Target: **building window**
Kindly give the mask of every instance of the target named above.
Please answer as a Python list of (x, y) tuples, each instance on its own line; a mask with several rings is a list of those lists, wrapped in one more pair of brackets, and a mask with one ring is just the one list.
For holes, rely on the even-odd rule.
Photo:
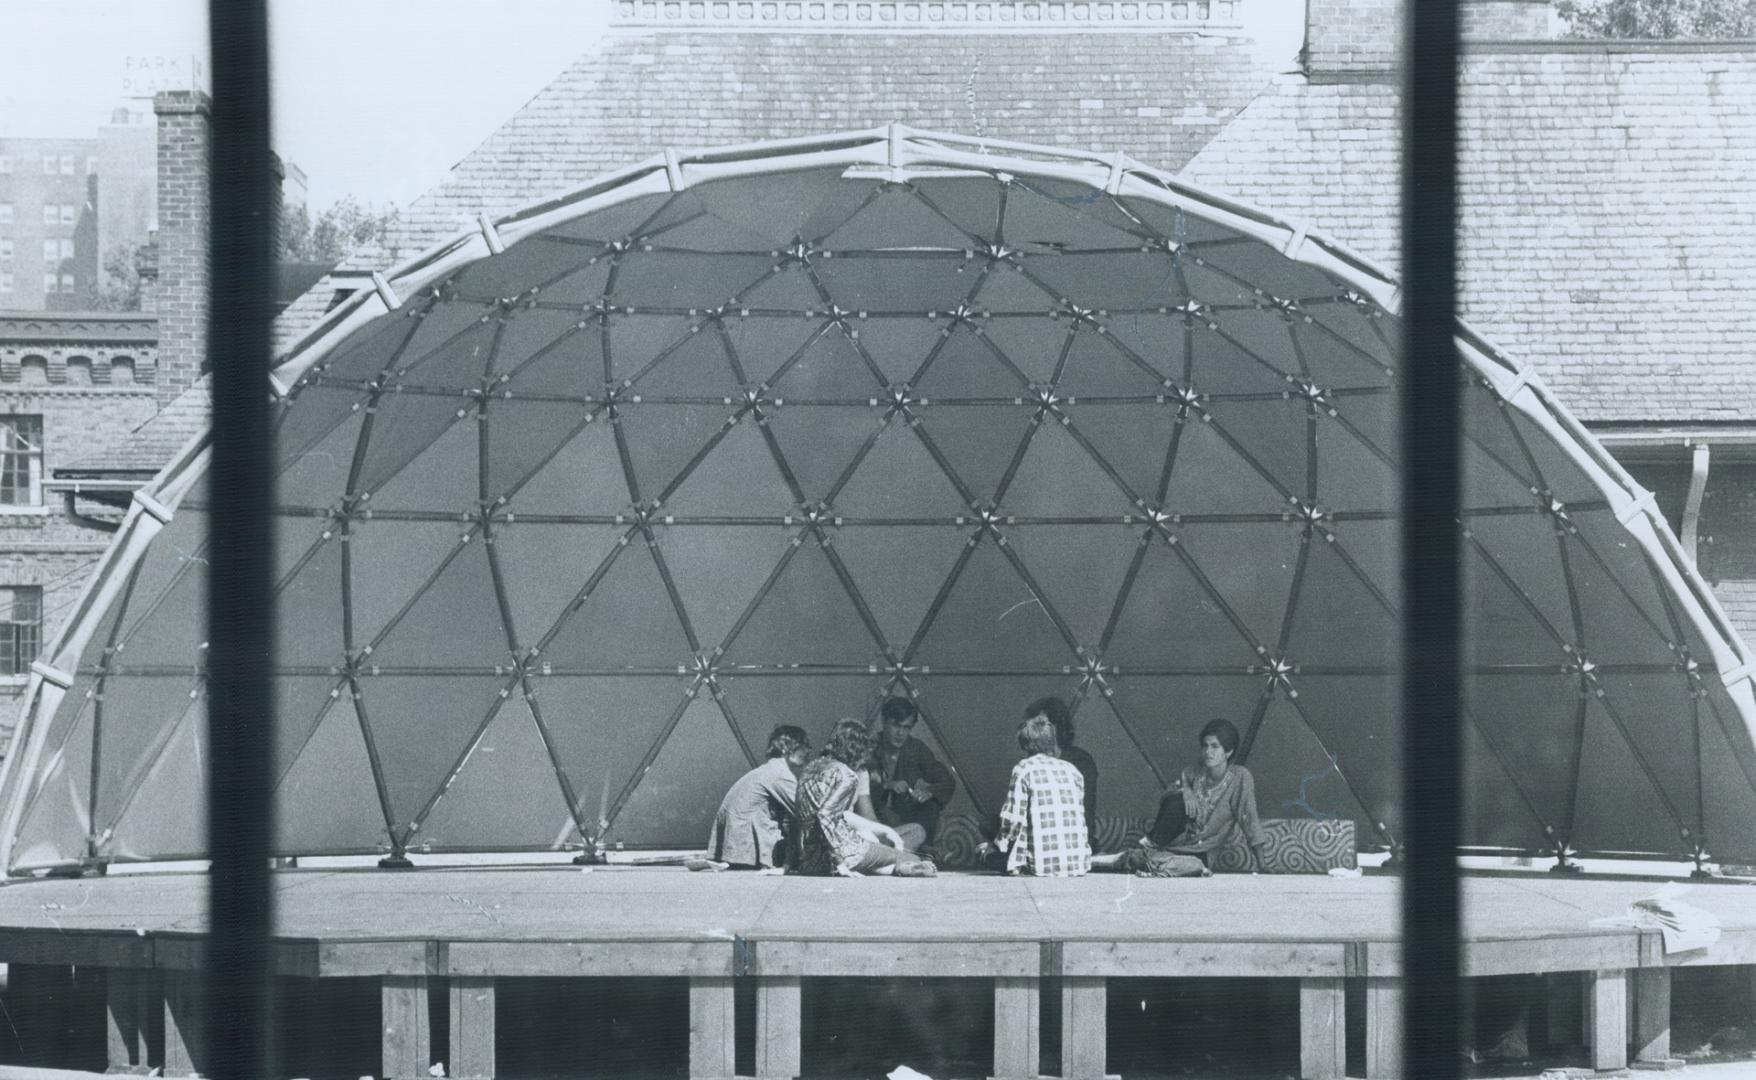
[(43, 208), (43, 223), (46, 225), (54, 225), (58, 223), (59, 219), (59, 212), (58, 207), (54, 204), (45, 204)]
[(61, 292), (69, 294), (76, 292), (76, 281), (74, 273), (70, 272), (63, 272), (60, 276), (60, 280)]
[(98, 170), (98, 159), (94, 156), (88, 156), (86, 159), (86, 175), (90, 176), (96, 174)]
[(57, 292), (59, 280), (58, 273), (54, 271), (46, 271), (43, 276), (43, 292), (51, 294)]
[(77, 217), (78, 207), (72, 204), (62, 204), (59, 209), (59, 219), (61, 224), (66, 225), (75, 225), (77, 221)]
[(42, 616), (42, 589), (38, 586), (0, 587), (0, 676), (27, 676), (32, 663), (41, 649)]
[(0, 261), (11, 261), (14, 257), (14, 241), (10, 238), (0, 238)]
[(0, 416), (0, 505), (23, 506), (41, 506), (43, 462), (42, 446), (43, 438), (42, 416), (30, 415)]
[(8, 203), (0, 203), (0, 224), (9, 225), (14, 222), (14, 208), (12, 204)]
[(0, 155), (0, 174), (11, 174), (13, 171), (12, 158), (7, 155)]
[(9, 293), (14, 290), (13, 275), (11, 271), (0, 271), (0, 293)]
[(59, 260), (59, 242), (54, 239), (48, 239), (43, 242), (43, 258), (46, 265), (53, 265)]
[(68, 238), (60, 240), (59, 245), (59, 255), (62, 260), (70, 260), (75, 258), (75, 240)]
[(64, 175), (74, 175), (75, 171), (75, 159), (74, 155), (69, 154), (60, 156), (60, 172)]
[(43, 173), (46, 175), (52, 175), (56, 172), (57, 162), (57, 157), (54, 155), (44, 155), (42, 160), (43, 162)]

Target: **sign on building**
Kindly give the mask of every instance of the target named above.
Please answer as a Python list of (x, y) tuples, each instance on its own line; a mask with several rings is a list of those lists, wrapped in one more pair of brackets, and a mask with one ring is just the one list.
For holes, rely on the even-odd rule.
[(124, 58), (121, 85), (122, 95), (129, 97), (148, 97), (160, 91), (175, 90), (196, 90), (211, 92), (206, 60), (196, 54), (130, 54)]

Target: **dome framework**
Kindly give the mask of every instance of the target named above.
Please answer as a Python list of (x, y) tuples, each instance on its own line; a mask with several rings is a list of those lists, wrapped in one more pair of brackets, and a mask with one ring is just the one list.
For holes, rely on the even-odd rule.
[[(1234, 720), (1266, 814), (1350, 818), (1367, 844), (1399, 841), (1397, 291), (1389, 275), (1315, 231), (1202, 192), (1134, 161), (892, 128), (658, 158), (449, 240), (344, 303), (278, 364), (276, 851), (289, 854), (697, 845), (724, 787), (759, 757), (770, 725), (799, 722), (815, 735), (900, 693), (921, 705), (921, 733), (960, 776), (960, 803), (981, 815), (999, 802), (1021, 706), (1046, 692), (1064, 695), (1103, 774), (1100, 814), (1147, 815), (1211, 716)], [(1460, 326), (1465, 408), (1466, 844), (1474, 849), (1756, 857), (1753, 662), (1644, 493), (1525, 368)], [(206, 438), (201, 438), (141, 494), (69, 624), (37, 664), (4, 780), (4, 860), (10, 873), (87, 862), (200, 856), (205, 842), (203, 652)]]

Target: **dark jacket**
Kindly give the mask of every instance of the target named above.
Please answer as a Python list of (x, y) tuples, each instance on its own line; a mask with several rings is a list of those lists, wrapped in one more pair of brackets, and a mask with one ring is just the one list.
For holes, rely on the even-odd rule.
[[(921, 740), (910, 737), (899, 750), (893, 769), (886, 774), (883, 764), (885, 747), (880, 746), (874, 752), (871, 780), (874, 805), (883, 823), (893, 826), (910, 821), (920, 821), (924, 815), (936, 816), (955, 796), (956, 778)], [(931, 792), (931, 798), (918, 804), (911, 795), (883, 790), (883, 784), (898, 780), (907, 783), (911, 788), (919, 781), (925, 781)]]

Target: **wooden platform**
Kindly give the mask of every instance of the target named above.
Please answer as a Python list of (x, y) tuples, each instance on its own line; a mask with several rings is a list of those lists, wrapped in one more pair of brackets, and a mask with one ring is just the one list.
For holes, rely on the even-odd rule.
[[(1355, 878), (1226, 876), (1166, 881), (1104, 874), (1070, 881), (951, 875), (934, 880), (790, 878), (649, 868), (428, 868), (410, 872), (277, 870), (277, 969), (285, 975), (379, 977), (386, 1020), (384, 1076), (425, 1076), (429, 979), (447, 978), (453, 1077), (493, 1076), (494, 979), (503, 976), (689, 976), (692, 1076), (732, 1076), (733, 984), (747, 978), (757, 986), (757, 1073), (766, 1078), (798, 1075), (800, 979), (811, 976), (966, 976), (994, 979), (996, 1076), (1036, 1077), (1039, 979), (1061, 977), (1063, 1076), (1103, 1076), (1106, 979), (1114, 976), (1299, 978), (1302, 1075), (1333, 1078), (1344, 1073), (1345, 979), (1365, 979), (1368, 1076), (1397, 1076), (1400, 1033), (1399, 881), (1389, 876)], [(1695, 964), (1756, 965), (1756, 886), (1704, 882), (1686, 899), (1720, 917), (1725, 931), (1712, 948), (1666, 956), (1657, 933), (1589, 925), (1655, 890), (1656, 882), (1517, 876), (1465, 878), (1466, 974), (1583, 972), (1587, 1039), (1600, 1070), (1668, 1054), (1670, 968)], [(144, 874), (77, 880), (15, 882), (0, 888), (0, 959), (28, 977), (31, 965), (90, 965), (128, 972), (161, 971), (164, 1004), (145, 1004), (136, 990), (111, 990), (113, 1065), (133, 1062), (124, 1031), (141, 1028), (139, 1009), (166, 1009), (166, 1072), (192, 1069), (187, 1046), (173, 1054), (172, 1040), (195, 1016), (206, 878), (195, 874)]]

